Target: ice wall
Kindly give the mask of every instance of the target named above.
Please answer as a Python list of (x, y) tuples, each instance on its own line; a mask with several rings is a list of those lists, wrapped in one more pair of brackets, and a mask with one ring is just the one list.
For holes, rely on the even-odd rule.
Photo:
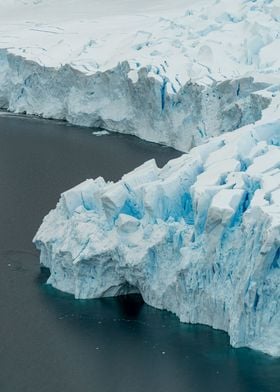
[(242, 128), (229, 134), (217, 137), (159, 169), (153, 160), (146, 163), (125, 176), (116, 183), (106, 182), (101, 178), (86, 181), (63, 194), (56, 208), (47, 215), (34, 239), (35, 244), (41, 252), (41, 263), (50, 269), (51, 274), (48, 282), (58, 289), (74, 294), (76, 298), (92, 298), (116, 295), (131, 292), (139, 292), (147, 303), (155, 307), (172, 311), (184, 322), (203, 323), (228, 332), (233, 347), (248, 346), (276, 356), (280, 356), (280, 251), (280, 120)]
[(208, 86), (203, 86), (190, 81), (175, 91), (170, 91), (170, 85), (164, 75), (150, 72), (146, 66), (138, 70), (136, 82), (130, 78), (130, 64), (125, 61), (110, 70), (87, 75), (67, 65), (58, 69), (42, 66), (37, 63), (12, 54), (0, 49), (0, 107), (18, 113), (34, 114), (47, 118), (64, 119), (74, 124), (91, 127), (100, 127), (108, 130), (132, 134), (144, 139), (172, 146), (185, 152), (211, 137), (237, 128), (260, 119), (264, 108), (269, 105), (271, 99), (256, 92), (265, 88), (268, 84), (254, 82), (253, 78), (247, 77), (221, 82), (215, 82)]
[(32, 0), (0, 0), (0, 108), (52, 118), (63, 119), (75, 124), (102, 127), (109, 130), (136, 135), (144, 139), (169, 145), (181, 150), (186, 151), (211, 137), (240, 127), (258, 120), (272, 97), (262, 91), (269, 85), (279, 85), (279, 31), (280, 9), (278, 0), (231, 1), (225, 0), (156, 0), (150, 1), (96, 0), (50, 0), (46, 1)]

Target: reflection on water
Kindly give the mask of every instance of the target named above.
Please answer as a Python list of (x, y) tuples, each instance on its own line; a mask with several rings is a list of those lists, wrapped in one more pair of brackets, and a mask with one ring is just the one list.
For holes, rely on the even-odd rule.
[(91, 131), (52, 122), (0, 117), (0, 285), (1, 333), (0, 354), (0, 392), (84, 391), (111, 392), (232, 391), (278, 391), (280, 382), (280, 361), (251, 350), (230, 348), (228, 335), (205, 326), (182, 324), (173, 314), (148, 307), (138, 295), (123, 297), (81, 301), (74, 300), (72, 296), (57, 291), (45, 283), (48, 277), (48, 270), (39, 268), (38, 255), (30, 242), (44, 214), (54, 206), (61, 192), (87, 178), (102, 175), (109, 179), (117, 179), (125, 172), (135, 167), (147, 159), (155, 156), (161, 165), (170, 158), (180, 155), (176, 151), (128, 137), (119, 135), (96, 137), (91, 135)]

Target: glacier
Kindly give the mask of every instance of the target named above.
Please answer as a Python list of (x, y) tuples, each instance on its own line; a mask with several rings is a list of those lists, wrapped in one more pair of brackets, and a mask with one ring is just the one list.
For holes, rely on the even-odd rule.
[(142, 68), (139, 72), (139, 79), (134, 83), (129, 77), (130, 67), (126, 61), (107, 71), (88, 76), (66, 65), (59, 70), (43, 67), (36, 63), (0, 50), (0, 103), (0, 107), (8, 109), (13, 112), (39, 115), (46, 118), (61, 119), (77, 125), (102, 128), (106, 130), (135, 135), (146, 140), (171, 146), (183, 151), (187, 151), (194, 146), (198, 145), (208, 138), (224, 132), (231, 131), (243, 125), (260, 120), (263, 110), (269, 106), (272, 97), (262, 95), (270, 85), (266, 83), (256, 83), (252, 77), (245, 77), (234, 80), (213, 83), (209, 86), (200, 86), (190, 81), (170, 95), (164, 91), (165, 82), (163, 77), (147, 77), (147, 68)]
[(100, 2), (96, 0), (67, 1), (41, 0), (0, 0), (0, 108), (15, 112), (66, 120), (77, 125), (103, 128), (110, 131), (133, 134), (143, 139), (168, 145), (186, 152), (209, 138), (241, 127), (259, 120), (274, 96), (266, 94), (267, 88), (279, 84), (279, 31), (280, 9), (278, 1), (259, 0), (255, 1), (200, 0), (195, 2), (188, 0), (159, 0), (139, 2), (134, 0), (128, 2), (107, 0)]
[(130, 293), (140, 293), (147, 304), (173, 312), (184, 322), (205, 324), (228, 332), (231, 344), (236, 347), (247, 346), (275, 356), (280, 356), (280, 153), (280, 120), (269, 122), (260, 122), (214, 138), (167, 164), (160, 170), (153, 159), (124, 176), (117, 182), (105, 182), (103, 178), (90, 179), (63, 193), (55, 209), (46, 216), (34, 239), (34, 243), (40, 251), (40, 263), (51, 270), (48, 284), (81, 299), (120, 295)]
[(183, 322), (202, 323), (228, 332), (231, 344), (236, 347), (246, 346), (280, 357), (279, 309), (280, 233), (280, 153), (279, 148), (280, 126), (279, 114), (280, 100), (280, 6), (278, 0), (155, 0), (151, 1), (95, 0), (0, 0), (0, 109), (48, 118), (65, 120), (73, 124), (135, 135), (143, 139), (168, 145), (188, 153), (159, 169), (154, 161), (147, 162), (115, 183), (105, 182), (103, 178), (90, 179), (62, 194), (57, 207), (46, 216), (34, 239), (43, 265), (50, 269), (49, 283), (58, 289), (73, 294), (77, 298), (93, 298), (138, 292), (149, 305), (174, 312)]

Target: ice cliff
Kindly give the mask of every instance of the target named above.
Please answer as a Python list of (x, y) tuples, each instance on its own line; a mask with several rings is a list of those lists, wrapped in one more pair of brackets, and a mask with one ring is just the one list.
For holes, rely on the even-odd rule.
[(166, 90), (166, 83), (162, 77), (148, 76), (147, 68), (142, 68), (138, 73), (138, 80), (134, 83), (129, 77), (130, 68), (127, 62), (121, 63), (114, 68), (104, 72), (88, 76), (66, 65), (59, 70), (44, 67), (0, 50), (0, 106), (11, 111), (38, 115), (49, 118), (64, 119), (74, 124), (92, 127), (99, 127), (109, 130), (132, 134), (147, 140), (169, 145), (181, 150), (186, 151), (211, 136), (232, 130), (261, 118), (262, 110), (268, 106), (270, 100), (255, 92), (268, 86), (263, 83), (254, 83), (253, 78), (249, 77), (221, 82), (216, 82), (207, 87), (188, 82), (175, 93), (168, 94)]
[(160, 309), (166, 309), (177, 314), (181, 321), (205, 324), (227, 331), (233, 346), (247, 346), (276, 356), (280, 355), (280, 150), (280, 120), (247, 127), (215, 138), (159, 169), (153, 160), (148, 162), (126, 175), (116, 183), (106, 182), (101, 178), (86, 181), (62, 194), (58, 206), (47, 215), (34, 239), (35, 244), (41, 252), (41, 263), (50, 269), (51, 274), (48, 282), (58, 289), (74, 294), (76, 298), (95, 298), (139, 291), (146, 303)]
[(280, 9), (278, 2), (265, 0), (250, 1), (240, 0), (234, 2), (210, 0), (192, 1), (187, 0), (130, 2), (105, 0), (101, 3), (96, 0), (66, 1), (0, 0), (0, 107), (13, 111), (66, 120), (77, 125), (101, 127), (113, 131), (133, 134), (147, 140), (163, 143), (185, 151), (209, 138), (259, 120), (263, 109), (269, 105), (271, 97), (262, 95), (263, 90), (279, 81), (279, 31)]

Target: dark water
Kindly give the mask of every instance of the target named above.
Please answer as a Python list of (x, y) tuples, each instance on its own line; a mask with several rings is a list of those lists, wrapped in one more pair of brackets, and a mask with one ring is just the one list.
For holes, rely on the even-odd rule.
[(179, 155), (177, 151), (141, 141), (135, 138), (116, 135), (97, 137), (91, 135), (91, 131), (52, 122), (11, 117), (0, 117), (0, 351), (0, 392), (131, 392), (262, 391), (280, 391), (280, 361), (247, 349), (231, 349), (226, 334), (207, 327), (182, 324), (172, 315), (146, 306), (138, 296), (85, 301), (76, 301), (70, 296), (58, 292), (46, 285), (47, 271), (40, 271), (37, 254), (30, 242), (43, 217), (56, 203), (61, 192), (87, 178), (101, 175), (108, 179), (118, 179), (123, 174), (150, 158), (155, 157), (160, 165), (164, 164), (168, 159)]

